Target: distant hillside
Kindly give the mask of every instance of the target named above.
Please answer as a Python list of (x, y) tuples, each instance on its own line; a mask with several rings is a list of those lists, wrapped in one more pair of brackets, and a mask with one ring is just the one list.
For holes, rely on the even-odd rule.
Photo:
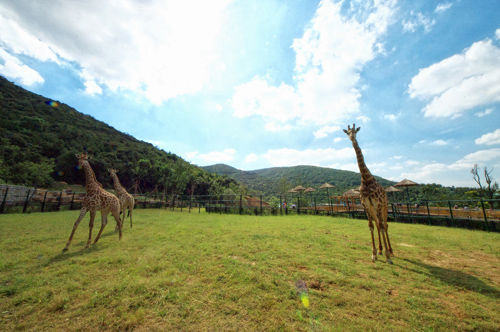
[[(299, 185), (306, 187), (312, 187), (316, 189), (322, 184), (327, 182), (336, 186), (329, 191), (340, 194), (349, 189), (358, 187), (361, 181), (360, 174), (355, 172), (320, 167), (310, 166), (276, 167), (250, 171), (243, 171), (224, 164), (213, 165), (204, 167), (205, 170), (221, 175), (226, 175), (247, 186), (249, 190), (257, 192), (267, 196), (279, 193)], [(374, 176), (382, 186), (386, 187), (396, 183), (377, 176)]]
[(112, 167), (118, 169), (121, 182), (127, 188), (137, 187), (141, 192), (148, 192), (153, 190), (182, 193), (187, 193), (194, 189), (195, 194), (203, 194), (223, 192), (228, 187), (238, 190), (238, 184), (232, 179), (213, 174), (188, 163), (174, 154), (155, 148), (152, 144), (140, 141), (64, 104), (50, 103), (50, 99), (30, 92), (17, 86), (0, 76), (0, 182), (29, 185), (38, 187), (51, 185), (56, 181), (63, 181), (71, 184), (84, 182), (83, 173), (75, 168), (77, 162), (75, 154), (87, 149), (92, 158), (90, 161), (98, 179), (106, 187), (111, 187), (112, 183), (106, 168)]

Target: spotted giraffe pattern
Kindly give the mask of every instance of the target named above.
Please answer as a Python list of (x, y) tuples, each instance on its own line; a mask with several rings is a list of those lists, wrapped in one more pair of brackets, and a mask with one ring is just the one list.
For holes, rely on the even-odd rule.
[(117, 170), (113, 169), (109, 169), (110, 174), (113, 180), (114, 187), (121, 204), (121, 209), (123, 217), (124, 222), (126, 217), (125, 213), (127, 209), (130, 217), (130, 226), (132, 229), (132, 214), (134, 206), (135, 201), (133, 196), (127, 192), (125, 188), (121, 184), (117, 175)]
[(351, 141), (356, 154), (359, 169), (360, 169), (361, 178), (360, 195), (361, 202), (366, 212), (368, 220), (368, 225), (371, 232), (372, 244), (372, 261), (374, 262), (377, 258), (377, 252), (375, 244), (373, 222), (375, 222), (378, 234), (378, 254), (382, 256), (382, 240), (384, 245), (386, 258), (387, 262), (392, 264), (390, 257), (393, 252), (389, 239), (387, 218), (388, 214), (388, 205), (387, 194), (383, 188), (375, 179), (365, 164), (363, 155), (357, 141), (356, 136), (361, 127), (356, 128), (354, 123), (352, 129), (348, 125), (348, 129), (344, 131), (348, 136)]
[(86, 182), (85, 188), (86, 190), (86, 194), (83, 199), (80, 214), (75, 222), (71, 233), (63, 252), (68, 250), (73, 238), (75, 232), (79, 224), (88, 211), (90, 212), (89, 231), (89, 235), (85, 249), (90, 246), (92, 236), (92, 232), (95, 216), (99, 209), (101, 212), (101, 227), (94, 241), (94, 245), (98, 241), (107, 223), (107, 215), (111, 212), (116, 221), (119, 231), (119, 239), (122, 239), (122, 224), (120, 218), (120, 201), (116, 196), (103, 189), (102, 185), (98, 182), (92, 169), (88, 161), (88, 156), (87, 153), (77, 154), (79, 166), (83, 168), (85, 174)]

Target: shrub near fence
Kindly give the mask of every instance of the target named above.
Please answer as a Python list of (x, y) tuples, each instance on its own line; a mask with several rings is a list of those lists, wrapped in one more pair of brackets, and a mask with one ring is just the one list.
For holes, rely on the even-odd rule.
[[(301, 198), (277, 195), (279, 199), (278, 203), (272, 204), (265, 201), (262, 196), (256, 197), (245, 195), (194, 195), (188, 196), (174, 195), (150, 194), (135, 195), (135, 208), (166, 208), (189, 212), (194, 211), (199, 212), (204, 211), (211, 213), (266, 215), (278, 215), (301, 214), (340, 216), (362, 219), (366, 219), (365, 211), (358, 199), (352, 198), (344, 200), (317, 201), (315, 195)], [(459, 201), (426, 201), (418, 203), (403, 203), (393, 202), (388, 205), (389, 221), (469, 228), (490, 231), (500, 232), (500, 210), (485, 207), (485, 202), (481, 200)], [(18, 213), (41, 212), (65, 210), (77, 210), (81, 208), (81, 201), (86, 193), (66, 191), (51, 191), (20, 186), (0, 185), (0, 213)], [(489, 200), (489, 204), (500, 206), (500, 200)]]

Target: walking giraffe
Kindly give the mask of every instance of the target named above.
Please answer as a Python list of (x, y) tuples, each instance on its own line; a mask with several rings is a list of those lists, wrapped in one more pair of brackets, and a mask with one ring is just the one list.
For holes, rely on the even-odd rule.
[(88, 211), (90, 212), (89, 231), (89, 237), (85, 249), (90, 246), (94, 221), (97, 210), (101, 210), (101, 227), (97, 236), (94, 241), (94, 245), (98, 241), (107, 223), (107, 217), (109, 212), (111, 212), (116, 221), (119, 231), (119, 239), (122, 239), (122, 224), (120, 220), (120, 201), (116, 196), (103, 189), (102, 185), (98, 182), (92, 169), (88, 161), (88, 156), (86, 152), (77, 155), (79, 167), (82, 167), (85, 173), (86, 183), (85, 187), (86, 193), (82, 201), (82, 205), (79, 216), (75, 222), (70, 236), (64, 249), (63, 252), (67, 251), (76, 230), (79, 224)]
[(130, 226), (132, 229), (132, 214), (134, 206), (134, 197), (126, 191), (126, 190), (121, 184), (118, 178), (116, 169), (108, 169), (111, 175), (116, 193), (120, 201), (121, 206), (121, 210), (123, 214), (123, 223), (126, 219), (125, 212), (127, 209), (130, 217)]
[(383, 188), (375, 179), (365, 164), (363, 155), (356, 139), (356, 135), (359, 131), (360, 127), (356, 128), (354, 123), (352, 129), (348, 125), (348, 129), (343, 131), (349, 136), (356, 154), (359, 170), (360, 168), (361, 179), (360, 194), (361, 202), (366, 212), (368, 219), (368, 224), (371, 232), (372, 244), (372, 261), (375, 262), (377, 255), (373, 230), (374, 230), (373, 221), (375, 221), (378, 233), (379, 246), (378, 254), (382, 255), (382, 248), (381, 237), (384, 244), (386, 259), (388, 263), (392, 264), (390, 257), (393, 253), (389, 238), (387, 221), (388, 211), (388, 204), (386, 192)]

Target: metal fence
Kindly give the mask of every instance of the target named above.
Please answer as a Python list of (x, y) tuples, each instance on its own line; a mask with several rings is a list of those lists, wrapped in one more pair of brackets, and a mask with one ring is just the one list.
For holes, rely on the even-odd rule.
[[(362, 219), (366, 219), (366, 214), (358, 198), (354, 197), (327, 197), (310, 195), (306, 196), (278, 195), (271, 199), (265, 199), (261, 196), (237, 195), (193, 195), (189, 196), (148, 193), (135, 196), (135, 208), (159, 208), (190, 212), (197, 212), (257, 215), (316, 215), (339, 216)], [(458, 227), (500, 232), (500, 210), (493, 207), (500, 206), (500, 200), (485, 200), (477, 200), (423, 201), (418, 203), (396, 202), (388, 203), (389, 221)], [(80, 209), (85, 192), (60, 191), (51, 191), (20, 186), (0, 185), (0, 213), (19, 213), (42, 212)]]

